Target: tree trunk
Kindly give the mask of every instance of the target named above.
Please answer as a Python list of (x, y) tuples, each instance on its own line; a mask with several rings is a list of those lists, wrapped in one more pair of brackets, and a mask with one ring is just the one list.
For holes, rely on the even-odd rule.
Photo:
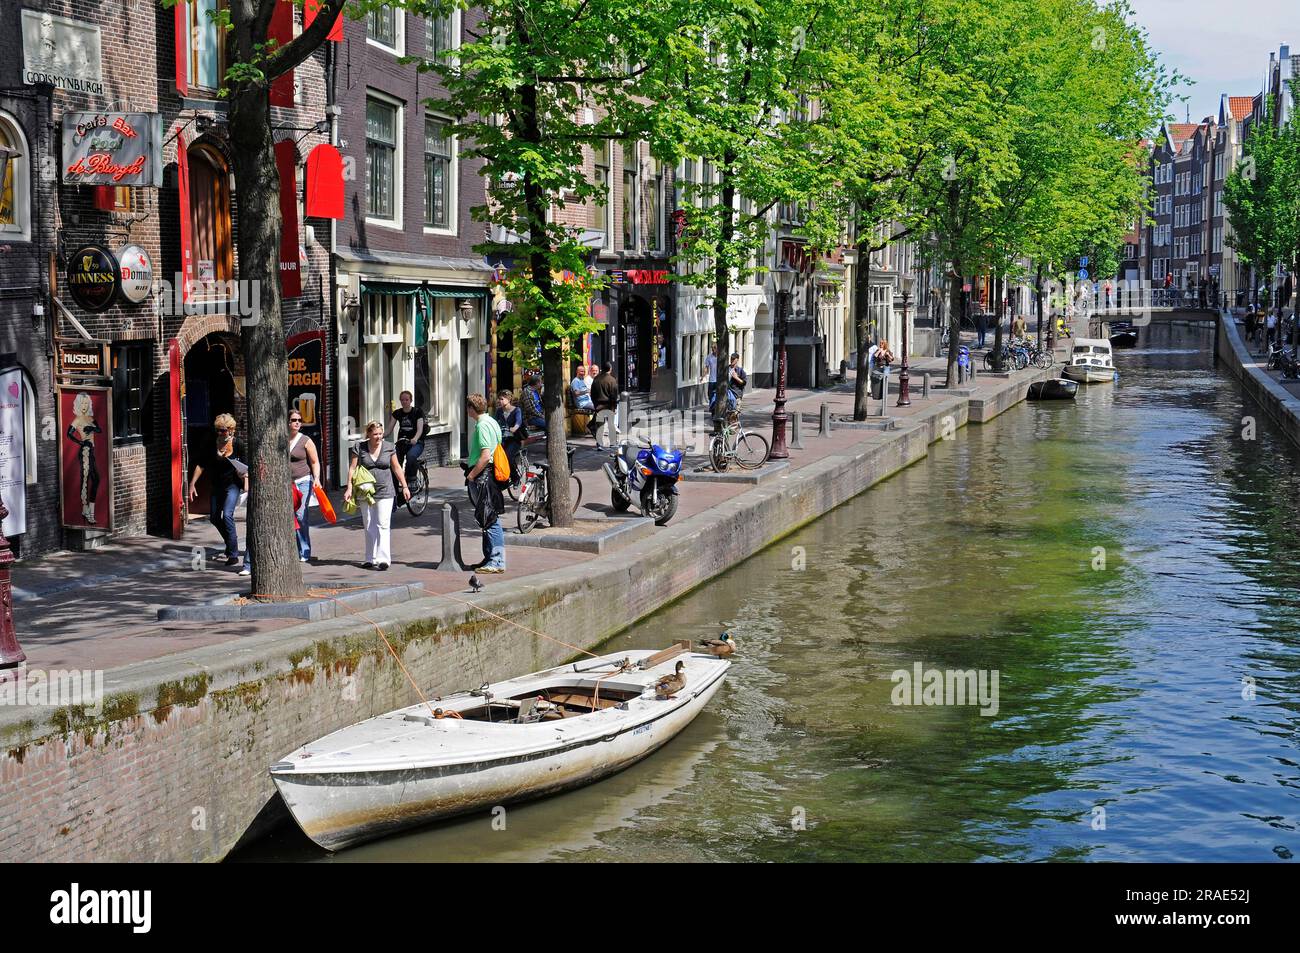
[(859, 237), (857, 248), (857, 265), (855, 269), (854, 308), (856, 351), (856, 369), (854, 412), (854, 419), (860, 421), (866, 420), (869, 413), (869, 361), (868, 354), (871, 344), (870, 309), (871, 235), (869, 231), (866, 237)]
[(1037, 346), (1041, 350), (1043, 346), (1044, 297), (1043, 292), (1043, 265), (1039, 263), (1036, 270), (1035, 293), (1037, 312), (1036, 332), (1037, 336)]
[(1004, 316), (1003, 299), (1003, 276), (999, 273), (994, 280), (995, 312), (994, 346), (995, 360), (995, 366), (999, 372), (1006, 370), (1002, 354), (1003, 336), (1002, 324)]
[(230, 105), (229, 124), (236, 192), (239, 198), (238, 249), (241, 288), (257, 288), (252, 300), (259, 306), (242, 321), (241, 338), (245, 361), (250, 479), (247, 540), (252, 568), (252, 593), (272, 597), (296, 595), (302, 592), (302, 573), (294, 537), (287, 427), (288, 376), (279, 273), (281, 222), (279, 199), (279, 177), (275, 162), (267, 89), (252, 88), (235, 94)]
[[(729, 297), (730, 271), (724, 254), (719, 253), (714, 263), (714, 286), (713, 305), (715, 328), (719, 351), (716, 366), (716, 392), (712, 410), (715, 433), (720, 433), (724, 423), (727, 401), (727, 386), (729, 381), (731, 345), (727, 322)], [(721, 169), (722, 185), (720, 202), (723, 213), (720, 232), (719, 250), (729, 249), (735, 233), (735, 210), (733, 206), (735, 197), (734, 173), (735, 153), (728, 151), (724, 153)], [(778, 322), (782, 316), (776, 315)]]
[(958, 350), (960, 343), (960, 330), (965, 313), (965, 295), (962, 289), (964, 281), (961, 260), (953, 260), (949, 309), (949, 347), (946, 371), (946, 387), (951, 388), (956, 384), (956, 369)]
[[(542, 405), (547, 427), (547, 451), (550, 510), (549, 522), (553, 526), (572, 526), (574, 517), (568, 461), (564, 393), (566, 385), (562, 342), (543, 341), (542, 353), (543, 383)], [(523, 187), (528, 220), (530, 277), (545, 303), (554, 304), (550, 240), (546, 227), (549, 200), (547, 194), (536, 182), (531, 172), (525, 172)], [(526, 84), (521, 89), (521, 120), (525, 139), (541, 148), (542, 134), (538, 109), (538, 93), (535, 84)]]

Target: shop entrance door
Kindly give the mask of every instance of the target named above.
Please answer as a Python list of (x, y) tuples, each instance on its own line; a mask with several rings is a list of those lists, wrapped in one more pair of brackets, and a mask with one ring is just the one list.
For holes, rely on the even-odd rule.
[[(186, 487), (194, 466), (205, 458), (214, 446), (213, 420), (221, 414), (227, 413), (238, 418), (236, 403), (235, 378), (241, 358), (235, 340), (228, 334), (214, 333), (195, 343), (185, 357), (184, 420), (185, 457), (189, 469), (185, 475)], [(188, 505), (189, 519), (207, 518), (210, 508), (208, 479), (204, 475), (196, 486), (196, 499)], [(246, 436), (237, 433), (237, 439)]]

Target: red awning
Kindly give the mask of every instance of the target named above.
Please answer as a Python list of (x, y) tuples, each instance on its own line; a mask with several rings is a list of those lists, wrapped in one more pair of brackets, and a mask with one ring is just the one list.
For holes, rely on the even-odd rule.
[(310, 217), (340, 219), (344, 218), (344, 193), (343, 160), (337, 148), (326, 142), (315, 147), (308, 156), (306, 164), (306, 199), (305, 216)]

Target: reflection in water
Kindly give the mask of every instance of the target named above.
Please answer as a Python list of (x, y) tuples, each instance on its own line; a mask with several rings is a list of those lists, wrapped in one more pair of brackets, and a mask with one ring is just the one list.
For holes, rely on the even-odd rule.
[[(985, 859), (1272, 860), (1298, 851), (1297, 689), (1300, 685), (1296, 559), (1297, 454), (1211, 362), (1211, 331), (1158, 325), (1145, 329), (1138, 350), (1117, 352), (1120, 383), (1081, 388), (1077, 402), (1025, 405), (933, 448), (932, 455), (612, 640), (609, 650), (735, 630), (742, 646), (726, 687), (690, 730), (645, 763), (593, 787), (510, 810), (503, 832), (485, 814), (345, 852), (335, 860), (974, 860)], [(920, 662), (928, 668), (998, 670), (1001, 709), (989, 719), (972, 707), (902, 707), (891, 704), (891, 673)], [(244, 859), (322, 857), (294, 830), (244, 853)], [(807, 570), (791, 570), (796, 545), (806, 548)], [(1246, 416), (1256, 417), (1257, 440), (1242, 439)]]

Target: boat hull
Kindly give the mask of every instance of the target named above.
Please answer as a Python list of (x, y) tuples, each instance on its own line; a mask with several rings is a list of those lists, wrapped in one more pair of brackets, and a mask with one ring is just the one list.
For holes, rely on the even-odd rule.
[(1135, 346), (1138, 342), (1139, 333), (1135, 330), (1116, 332), (1108, 338), (1113, 347), (1122, 348), (1130, 348)]
[(1027, 397), (1032, 400), (1071, 400), (1075, 398), (1078, 386), (1077, 382), (1064, 379), (1054, 379), (1031, 383)]
[(1075, 365), (1066, 365), (1062, 371), (1064, 377), (1080, 383), (1102, 383), (1114, 381), (1115, 371), (1113, 367), (1104, 368), (1095, 366)]
[(304, 771), (272, 774), (278, 790), (303, 832), (321, 847), (335, 851), (452, 816), (549, 795), (595, 782), (640, 761), (671, 740), (695, 718), (723, 683), (725, 668), (711, 683), (662, 703), (666, 710), (645, 721), (619, 729), (615, 734), (529, 754), (459, 764), (374, 771), (315, 773)]

